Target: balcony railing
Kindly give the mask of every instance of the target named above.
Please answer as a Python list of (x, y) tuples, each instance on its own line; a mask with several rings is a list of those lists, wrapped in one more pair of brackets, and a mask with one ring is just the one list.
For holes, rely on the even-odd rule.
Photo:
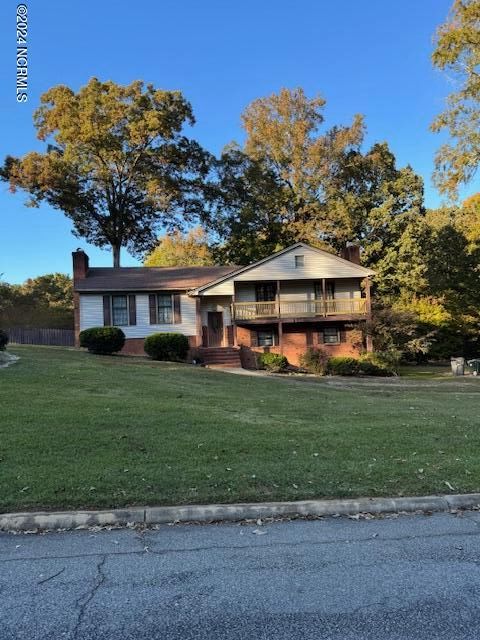
[(305, 317), (340, 315), (365, 315), (367, 312), (367, 300), (364, 298), (319, 300), (314, 300), (254, 302), (233, 303), (233, 314), (235, 320), (251, 320), (269, 318), (282, 318)]

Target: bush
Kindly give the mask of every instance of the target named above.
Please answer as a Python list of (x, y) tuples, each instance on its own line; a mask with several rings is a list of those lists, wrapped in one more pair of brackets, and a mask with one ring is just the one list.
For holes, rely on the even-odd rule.
[(329, 356), (325, 351), (320, 348), (309, 347), (306, 353), (300, 356), (300, 365), (309, 372), (321, 376), (326, 374)]
[(372, 376), (389, 376), (393, 375), (393, 372), (383, 367), (376, 364), (367, 358), (361, 358), (359, 361), (359, 372), (361, 375)]
[(259, 355), (260, 367), (270, 372), (277, 372), (275, 373), (283, 372), (287, 369), (288, 365), (288, 360), (284, 355), (273, 353), (263, 353)]
[(360, 373), (359, 360), (352, 357), (332, 357), (328, 360), (327, 371), (330, 375), (352, 376), (356, 375)]
[(378, 351), (364, 355), (361, 359), (362, 363), (367, 361), (390, 374), (397, 374), (401, 358), (400, 352), (394, 349), (390, 349), (383, 351)]
[(80, 340), (80, 346), (87, 348), (89, 352), (101, 355), (106, 355), (118, 352), (122, 349), (125, 343), (125, 336), (122, 330), (117, 327), (95, 327), (81, 331), (79, 336)]
[(144, 344), (144, 351), (153, 359), (167, 361), (181, 361), (185, 360), (189, 349), (189, 345), (188, 338), (182, 334), (178, 333), (156, 333), (146, 337)]
[(9, 337), (6, 331), (0, 329), (0, 351), (4, 351), (9, 341)]

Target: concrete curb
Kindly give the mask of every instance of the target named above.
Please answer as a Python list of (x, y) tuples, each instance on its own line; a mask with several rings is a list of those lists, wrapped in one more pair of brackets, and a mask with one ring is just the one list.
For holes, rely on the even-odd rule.
[(137, 507), (129, 509), (120, 509), (96, 511), (42, 512), (0, 514), (0, 531), (22, 531), (85, 528), (93, 526), (124, 526), (128, 524), (144, 524), (148, 525), (181, 522), (203, 522), (228, 521), (289, 516), (294, 517), (349, 515), (364, 513), (381, 514), (422, 511), (435, 512), (480, 507), (480, 492), (475, 494), (389, 498), (369, 498), (334, 500), (319, 500), (287, 502), (170, 506), (166, 507)]

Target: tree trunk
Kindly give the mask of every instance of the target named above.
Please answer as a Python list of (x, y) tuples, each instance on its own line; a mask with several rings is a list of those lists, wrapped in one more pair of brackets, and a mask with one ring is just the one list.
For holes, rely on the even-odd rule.
[(112, 245), (113, 261), (113, 267), (115, 268), (119, 268), (120, 266), (120, 257), (121, 245)]

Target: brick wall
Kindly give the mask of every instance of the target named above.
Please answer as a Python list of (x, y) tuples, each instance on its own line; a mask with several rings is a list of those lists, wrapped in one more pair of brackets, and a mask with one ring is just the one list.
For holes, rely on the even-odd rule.
[[(125, 344), (123, 348), (120, 353), (126, 355), (146, 356), (143, 346), (144, 346), (144, 338), (131, 338), (125, 340)], [(188, 336), (189, 344), (190, 348), (192, 349), (196, 347), (196, 336)]]
[[(351, 329), (346, 329), (341, 333), (345, 335), (345, 341), (337, 345), (320, 344), (317, 337), (321, 326), (314, 324), (303, 325), (284, 325), (282, 341), (283, 345), (282, 352), (287, 358), (290, 364), (300, 365), (300, 356), (306, 351), (309, 346), (323, 348), (330, 356), (352, 356), (356, 358), (359, 354), (359, 350), (351, 344), (348, 337)], [(261, 353), (265, 352), (280, 353), (280, 346), (265, 348), (252, 345), (251, 331), (257, 331), (258, 327), (254, 328), (237, 327), (237, 341), (241, 349), (242, 366), (246, 368), (255, 368), (256, 364), (255, 353)]]

